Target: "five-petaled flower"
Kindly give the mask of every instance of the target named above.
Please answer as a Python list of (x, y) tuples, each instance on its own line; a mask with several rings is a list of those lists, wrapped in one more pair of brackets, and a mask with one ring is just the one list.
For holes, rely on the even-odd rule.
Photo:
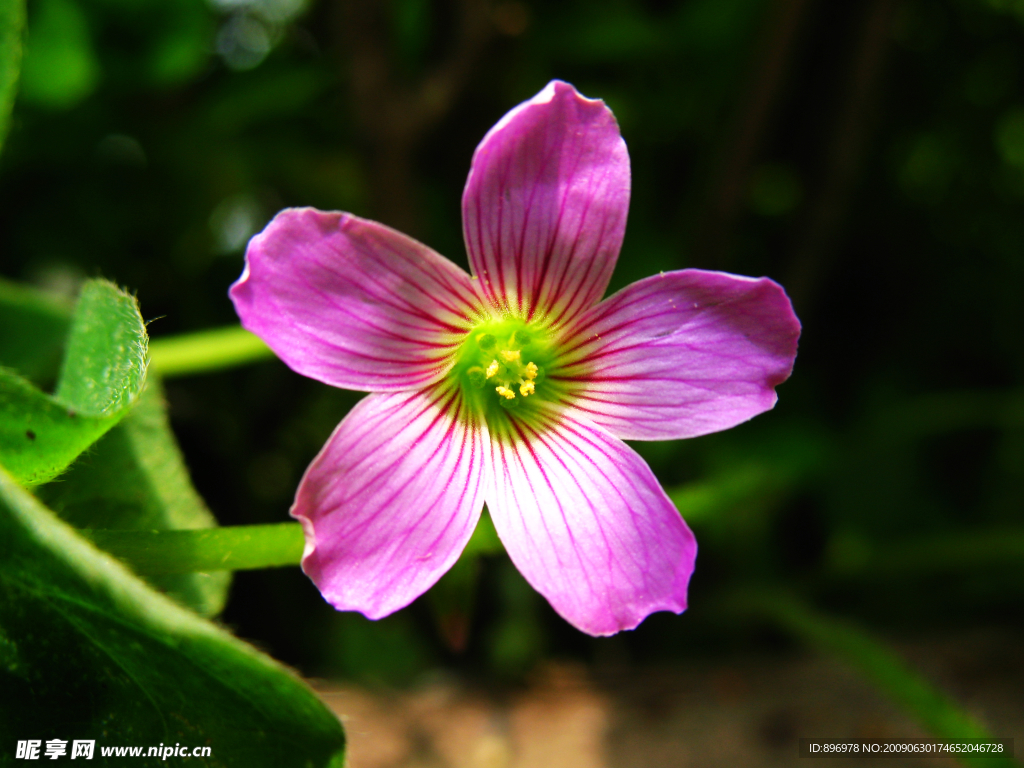
[(463, 196), (464, 236), (473, 277), (429, 248), (383, 225), (348, 214), (285, 209), (248, 246), (245, 270), (230, 292), (244, 326), (258, 335), (294, 370), (334, 386), (371, 392), (340, 423), (301, 481), (291, 513), (303, 523), (306, 543), (302, 566), (332, 605), (377, 619), (403, 607), (430, 588), (457, 559), (473, 532), (485, 503), (507, 552), (523, 575), (569, 623), (595, 636), (633, 628), (655, 610), (683, 611), (696, 553), (694, 537), (644, 461), (622, 441), (688, 438), (732, 427), (775, 405), (775, 387), (791, 374), (800, 327), (783, 289), (772, 281), (690, 269), (646, 277), (601, 301), (621, 247), (630, 193), (629, 157), (614, 117), (602, 101), (585, 99), (570, 85), (556, 80), (498, 121), (477, 148)]

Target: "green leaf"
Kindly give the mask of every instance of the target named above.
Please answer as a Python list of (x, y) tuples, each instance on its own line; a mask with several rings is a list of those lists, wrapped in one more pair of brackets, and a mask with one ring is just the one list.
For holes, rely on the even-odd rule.
[[(144, 530), (209, 529), (217, 522), (193, 486), (167, 419), (160, 381), (152, 377), (137, 404), (125, 418), (105, 435), (56, 482), (40, 487), (37, 492), (42, 501), (68, 522), (79, 528)], [(146, 580), (204, 616), (216, 615), (224, 607), (230, 578), (229, 573), (186, 573), (152, 576)]]
[(0, 0), (0, 148), (9, 130), (10, 117), (15, 98), (22, 57), (22, 40), (25, 18), (25, 0)]
[[(23, 733), (25, 738), (95, 739), (97, 757), (103, 746), (176, 744), (212, 747), (204, 766), (343, 766), (345, 736), (338, 720), (296, 676), (244, 643), (150, 589), (110, 557), (93, 548), (0, 470), (0, 691), (0, 717), (12, 739)], [(160, 758), (140, 758), (131, 765), (167, 766)], [(13, 741), (2, 747), (8, 755)]]
[(0, 370), (0, 463), (24, 485), (40, 484), (56, 477), (80, 454), (122, 418), (139, 395), (145, 382), (147, 335), (135, 299), (107, 281), (95, 280), (85, 283), (73, 317), (56, 394), (49, 397), (13, 372)]
[(76, 414), (74, 410), (57, 402), (17, 375), (0, 368), (0, 463), (10, 471), (18, 481), (26, 485), (32, 485), (48, 481), (59, 474), (83, 451), (105, 433), (116, 420), (112, 417), (94, 417)]
[(56, 398), (80, 412), (97, 416), (123, 412), (133, 403), (141, 391), (145, 380), (148, 337), (135, 299), (112, 283), (102, 280), (91, 280), (83, 286), (67, 342), (63, 365), (55, 394)]
[(38, 290), (0, 278), (0, 365), (14, 370), (37, 384), (52, 383), (59, 367), (61, 356), (71, 317), (71, 308)]

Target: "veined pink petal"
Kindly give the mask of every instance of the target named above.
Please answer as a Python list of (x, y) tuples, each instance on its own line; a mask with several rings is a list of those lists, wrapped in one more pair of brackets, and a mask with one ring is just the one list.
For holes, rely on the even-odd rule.
[(579, 629), (593, 635), (607, 635), (637, 626), (651, 612), (666, 610), (680, 613), (687, 607), (686, 593), (696, 554), (696, 540), (644, 461), (632, 449), (599, 427), (550, 407), (537, 427), (515, 420), (511, 434), (491, 435), (486, 500), (497, 531), (515, 565), (534, 588), (544, 595), (559, 614)]
[(551, 323), (558, 326), (601, 299), (616, 262), (624, 233), (630, 193), (629, 157), (614, 117), (602, 101), (583, 98), (569, 83), (553, 81), (532, 99), (516, 107), (489, 131), (475, 152), (463, 199), (463, 228), (471, 266), (486, 296), (498, 308), (528, 319), (547, 314)]
[(691, 437), (729, 428), (773, 407), (777, 399), (774, 388), (791, 375), (801, 326), (782, 287), (767, 278), (756, 279), (693, 269), (652, 276), (630, 285), (587, 312), (574, 326), (565, 353), (566, 366), (551, 378), (563, 379), (576, 398), (572, 403), (590, 419), (621, 439), (665, 440)]
[(363, 391), (400, 391), (420, 388), (438, 380), (448, 366), (458, 340), (470, 326), (480, 304), (466, 272), (422, 244), (383, 225), (347, 214), (305, 208), (283, 210), (248, 244), (245, 271), (229, 292), (244, 327), (261, 337), (293, 370), (334, 386)]
[(419, 393), (372, 394), (360, 401), (340, 424), (303, 477), (291, 513), (302, 522), (307, 544), (301, 565), (329, 603), (339, 610), (357, 610), (372, 619), (383, 617), (407, 605), (436, 582), (455, 563), (475, 528), (483, 506), (482, 473), (486, 428), (470, 421), (458, 394), (435, 388)]

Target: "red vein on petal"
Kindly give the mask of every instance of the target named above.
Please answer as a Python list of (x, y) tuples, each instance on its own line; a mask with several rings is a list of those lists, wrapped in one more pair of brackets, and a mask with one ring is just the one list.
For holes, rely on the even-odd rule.
[[(576, 486), (582, 499), (585, 503), (595, 528), (599, 533), (610, 557), (613, 551), (608, 539), (607, 532), (602, 524), (593, 500), (575, 472), (568, 465), (566, 459), (570, 456), (575, 457), (575, 464), (582, 469), (585, 460), (606, 483), (609, 488), (617, 494), (624, 507), (628, 508), (628, 504), (612, 480), (603, 469), (582, 452), (576, 445), (559, 431), (568, 429), (568, 425), (560, 420), (561, 423), (553, 424), (547, 433), (553, 436), (550, 442), (541, 434), (535, 433), (536, 439), (547, 448), (556, 461), (561, 465), (566, 475)], [(575, 433), (576, 437), (589, 444), (611, 462), (614, 462), (614, 458), (607, 454), (602, 446)], [(599, 496), (603, 495), (595, 485), (588, 489), (596, 492)], [(554, 446), (560, 437), (558, 449)]]
[[(533, 428), (521, 421), (513, 420), (513, 425), (521, 439), (520, 445), (524, 446), (529, 453), (534, 465), (552, 494), (553, 500), (556, 505), (569, 541), (571, 553), (583, 572), (589, 590), (593, 593), (593, 584), (576, 541), (576, 537), (566, 515), (565, 509), (549, 477), (528, 438), (523, 432), (523, 428), (530, 429), (537, 437), (537, 432)], [(552, 537), (544, 514), (538, 515), (544, 522), (545, 530), (561, 567), (561, 549)], [(524, 464), (524, 477), (529, 481)], [(550, 446), (546, 446), (550, 452)]]
[[(379, 478), (388, 473), (390, 469), (403, 458), (399, 457), (383, 466), (375, 474), (365, 477), (362, 484), (348, 490), (346, 496), (349, 500), (364, 494), (365, 489), (376, 483)], [(398, 414), (422, 394), (417, 392), (379, 414), (373, 424), (398, 418)], [(411, 418), (404, 416), (405, 426), (410, 426), (426, 412), (437, 406), (441, 399), (450, 393), (439, 393), (436, 400), (427, 399), (419, 410)], [(430, 423), (420, 434), (416, 442), (429, 432), (440, 419), (444, 418), (444, 414), (439, 411)], [(350, 530), (350, 534), (355, 534), (373, 522), (372, 516)], [(389, 502), (409, 484), (416, 476), (411, 474), (409, 479), (390, 497)], [(360, 464), (356, 464), (348, 474), (352, 474)], [(381, 508), (387, 507), (387, 503), (381, 503)], [(430, 458), (436, 455), (437, 448)]]

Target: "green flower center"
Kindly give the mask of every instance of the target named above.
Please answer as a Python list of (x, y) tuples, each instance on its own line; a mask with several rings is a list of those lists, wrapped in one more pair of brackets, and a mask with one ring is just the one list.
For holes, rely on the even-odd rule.
[(539, 399), (551, 400), (555, 393), (545, 374), (552, 366), (555, 356), (549, 335), (545, 329), (514, 319), (485, 321), (474, 328), (466, 337), (460, 346), (452, 374), (470, 406), (490, 421), (511, 411), (523, 413), (534, 410)]

